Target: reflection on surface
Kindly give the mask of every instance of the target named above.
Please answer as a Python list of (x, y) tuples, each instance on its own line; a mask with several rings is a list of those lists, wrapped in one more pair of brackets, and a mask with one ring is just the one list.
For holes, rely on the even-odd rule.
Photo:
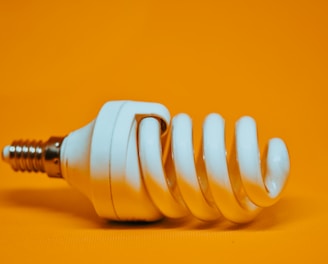
[(0, 192), (4, 202), (3, 209), (7, 208), (19, 210), (24, 209), (22, 216), (26, 213), (26, 209), (30, 209), (27, 215), (32, 217), (33, 213), (37, 212), (38, 216), (33, 216), (34, 219), (41, 217), (46, 223), (50, 213), (53, 220), (54, 216), (62, 219), (58, 221), (58, 225), (63, 225), (63, 223), (69, 223), (68, 228), (73, 220), (74, 228), (99, 228), (123, 230), (140, 229), (153, 229), (157, 230), (164, 229), (190, 230), (243, 231), (264, 231), (285, 229), (291, 226), (295, 223), (301, 222), (315, 213), (315, 209), (312, 202), (302, 197), (285, 197), (277, 204), (269, 208), (264, 209), (260, 215), (252, 222), (247, 224), (239, 225), (231, 223), (223, 219), (215, 222), (202, 222), (192, 217), (188, 217), (183, 219), (164, 219), (160, 221), (152, 223), (137, 223), (131, 222), (125, 223), (102, 220), (98, 217), (90, 201), (81, 194), (70, 188), (55, 188), (51, 189), (30, 189), (8, 190)]

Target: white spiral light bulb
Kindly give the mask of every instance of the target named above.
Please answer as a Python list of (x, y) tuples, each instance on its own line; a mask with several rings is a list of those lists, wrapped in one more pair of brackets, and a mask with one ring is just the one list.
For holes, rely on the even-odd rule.
[(222, 215), (231, 222), (242, 223), (251, 221), (263, 207), (271, 206), (279, 199), (287, 181), (290, 165), (288, 152), (284, 142), (277, 138), (270, 140), (266, 157), (266, 174), (262, 175), (255, 121), (249, 117), (243, 117), (237, 122), (235, 134), (236, 156), (228, 165), (226, 156), (224, 120), (217, 114), (208, 114), (203, 126), (202, 159), (195, 161), (192, 137), (192, 121), (188, 115), (182, 114), (175, 116), (171, 123), (169, 111), (162, 104), (128, 101), (112, 101), (103, 106), (95, 120), (86, 126), (71, 133), (66, 138), (51, 138), (45, 143), (39, 142), (17, 141), (3, 149), (3, 159), (9, 163), (14, 170), (47, 172), (50, 177), (61, 177), (85, 194), (92, 201), (99, 216), (120, 221), (153, 221), (165, 217), (178, 218), (191, 214), (202, 220), (209, 221), (217, 219)]

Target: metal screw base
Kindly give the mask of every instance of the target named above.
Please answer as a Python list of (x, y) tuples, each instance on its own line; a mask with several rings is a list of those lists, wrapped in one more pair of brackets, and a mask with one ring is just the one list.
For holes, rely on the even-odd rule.
[(38, 172), (43, 172), (47, 173), (49, 177), (62, 178), (60, 162), (60, 148), (64, 137), (50, 137), (48, 141), (44, 142), (40, 141), (22, 141), (24, 140), (14, 141), (10, 146), (6, 146), (3, 151), (2, 156), (3, 160), (10, 164), (13, 170), (17, 171)]

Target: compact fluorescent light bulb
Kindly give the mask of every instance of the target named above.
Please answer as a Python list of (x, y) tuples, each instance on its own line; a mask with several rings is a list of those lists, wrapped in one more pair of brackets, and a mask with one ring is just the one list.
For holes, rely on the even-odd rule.
[(252, 221), (263, 207), (271, 206), (279, 199), (287, 181), (290, 165), (288, 151), (282, 139), (274, 138), (269, 141), (266, 157), (266, 174), (262, 175), (258, 146), (256, 123), (251, 117), (243, 117), (236, 123), (234, 159), (227, 164), (224, 129), (224, 121), (219, 114), (211, 114), (206, 117), (203, 127), (202, 157), (195, 162), (192, 138), (192, 121), (188, 115), (180, 114), (171, 119), (168, 111), (162, 104), (128, 101), (114, 101), (104, 104), (96, 118), (86, 126), (71, 133), (64, 138), (52, 137), (46, 142), (26, 141), (15, 141), (9, 146), (4, 147), (2, 154), (3, 160), (10, 164), (15, 171), (38, 171), (45, 172), (51, 177), (63, 178), (91, 199), (99, 216), (120, 221), (154, 221), (164, 217), (179, 218), (191, 214), (201, 220), (210, 221), (218, 219), (222, 215), (231, 222), (241, 223)]

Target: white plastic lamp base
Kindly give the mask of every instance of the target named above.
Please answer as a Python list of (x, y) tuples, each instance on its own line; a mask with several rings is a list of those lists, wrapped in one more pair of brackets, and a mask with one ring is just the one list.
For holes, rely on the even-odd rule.
[(88, 125), (68, 135), (63, 142), (61, 152), (61, 164), (63, 177), (73, 186), (79, 189), (92, 200), (96, 210), (99, 215), (105, 218), (117, 220), (130, 221), (138, 220), (147, 221), (153, 221), (162, 218), (162, 215), (150, 199), (143, 183), (141, 172), (139, 166), (139, 159), (137, 143), (137, 120), (142, 118), (151, 116), (156, 118), (160, 121), (165, 122), (168, 128), (170, 121), (170, 116), (168, 110), (160, 104), (150, 103), (141, 103), (129, 101), (118, 101), (108, 103), (103, 106), (96, 119)]
[[(236, 149), (232, 150), (236, 157), (232, 165), (227, 163), (223, 117), (217, 114), (209, 114), (203, 124), (203, 139), (202, 146), (203, 156), (195, 162), (192, 138), (192, 121), (188, 115), (182, 114), (175, 116), (171, 123), (169, 111), (161, 104), (129, 101), (115, 101), (106, 103), (100, 111), (96, 119), (86, 126), (69, 134), (63, 141), (60, 148), (60, 165), (63, 178), (90, 198), (98, 214), (104, 218), (120, 221), (154, 221), (165, 217), (178, 218), (191, 214), (202, 220), (211, 221), (218, 219), (222, 215), (231, 222), (241, 223), (252, 221), (263, 207), (267, 207), (277, 202), (286, 184), (290, 167), (288, 151), (284, 142), (277, 138), (270, 140), (266, 160), (266, 175), (262, 175), (255, 120), (249, 117), (243, 117), (236, 123), (235, 141)], [(10, 147), (4, 147), (2, 156), (6, 162), (10, 160)]]

